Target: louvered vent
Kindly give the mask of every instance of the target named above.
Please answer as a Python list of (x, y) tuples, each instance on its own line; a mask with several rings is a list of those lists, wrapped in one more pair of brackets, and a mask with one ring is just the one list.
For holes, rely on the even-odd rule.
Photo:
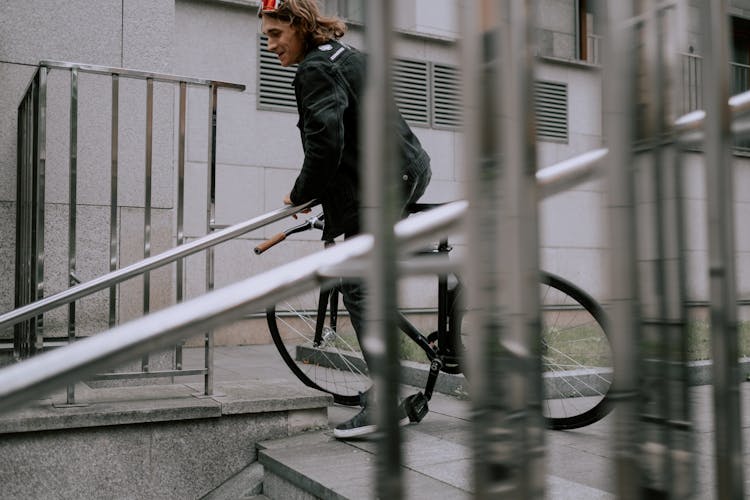
[(296, 100), (292, 84), (296, 70), (296, 66), (286, 67), (281, 66), (277, 56), (267, 49), (267, 37), (261, 35), (259, 48), (258, 107), (266, 109), (283, 110), (291, 110), (296, 111)]
[(393, 75), (393, 90), (396, 102), (401, 113), (410, 124), (429, 125), (428, 76), (428, 67), (426, 62), (402, 60), (394, 60)]
[(537, 139), (544, 139), (567, 142), (568, 140), (568, 123), (567, 84), (559, 82), (537, 81), (535, 84), (535, 104), (537, 135)]
[(435, 63), (433, 66), (432, 76), (433, 90), (432, 124), (434, 128), (447, 127), (453, 128), (460, 127), (462, 123), (460, 74), (457, 67), (440, 64)]

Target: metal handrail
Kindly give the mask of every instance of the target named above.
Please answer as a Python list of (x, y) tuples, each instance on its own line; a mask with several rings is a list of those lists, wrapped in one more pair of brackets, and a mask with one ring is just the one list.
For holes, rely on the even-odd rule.
[[(82, 379), (97, 372), (138, 358), (150, 352), (170, 346), (194, 334), (208, 330), (230, 321), (238, 319), (251, 310), (270, 305), (283, 298), (313, 287), (319, 282), (319, 270), (340, 264), (352, 259), (366, 256), (374, 247), (374, 238), (370, 235), (361, 235), (344, 242), (242, 281), (159, 311), (53, 351), (47, 352), (0, 370), (0, 412), (8, 411), (21, 406), (33, 398)], [(397, 224), (395, 228), (396, 241), (400, 244), (413, 244), (456, 227), (461, 221), (469, 204), (464, 201), (458, 201), (414, 216)], [(286, 215), (302, 207), (293, 207), (282, 212)]]
[(116, 75), (124, 77), (129, 77), (147, 79), (160, 82), (180, 83), (183, 82), (189, 84), (206, 86), (211, 85), (236, 90), (244, 91), (246, 87), (244, 84), (238, 84), (220, 81), (153, 72), (148, 71), (88, 64), (47, 60), (43, 60), (38, 64), (47, 68), (70, 69), (76, 69), (81, 72), (97, 74)]
[(4, 314), (0, 315), (0, 331), (15, 324), (98, 291), (105, 289), (131, 278), (170, 263), (274, 222), (292, 215), (300, 211), (315, 205), (318, 201), (313, 201), (297, 206), (282, 208), (234, 225), (199, 238), (191, 242), (170, 249), (160, 254), (145, 259), (135, 263), (37, 301)]

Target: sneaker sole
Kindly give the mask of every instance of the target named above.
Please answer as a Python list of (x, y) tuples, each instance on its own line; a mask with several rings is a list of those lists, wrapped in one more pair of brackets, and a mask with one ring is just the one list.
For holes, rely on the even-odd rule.
[[(376, 429), (376, 425), (369, 425), (350, 429), (342, 429), (334, 428), (334, 432), (333, 430), (334, 437), (344, 439), (363, 436), (375, 433)], [(409, 417), (405, 417), (399, 421), (399, 425), (403, 427), (410, 423)]]
[(350, 429), (334, 429), (334, 437), (344, 439), (366, 435), (374, 433), (376, 429), (376, 425), (369, 425)]

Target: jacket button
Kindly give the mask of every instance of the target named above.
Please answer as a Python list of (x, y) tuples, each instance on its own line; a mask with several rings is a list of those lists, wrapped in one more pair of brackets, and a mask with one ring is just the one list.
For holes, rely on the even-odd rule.
[(409, 179), (408, 175), (406, 174), (405, 173), (402, 177), (402, 178), (404, 181), (408, 181)]

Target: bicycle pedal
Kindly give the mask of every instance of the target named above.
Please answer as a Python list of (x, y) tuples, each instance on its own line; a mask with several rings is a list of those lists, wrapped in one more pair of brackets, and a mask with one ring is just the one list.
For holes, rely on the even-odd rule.
[(421, 421), (425, 417), (429, 410), (428, 405), (428, 400), (422, 392), (418, 392), (405, 398), (403, 402), (406, 414), (409, 418), (410, 422), (417, 423)]

